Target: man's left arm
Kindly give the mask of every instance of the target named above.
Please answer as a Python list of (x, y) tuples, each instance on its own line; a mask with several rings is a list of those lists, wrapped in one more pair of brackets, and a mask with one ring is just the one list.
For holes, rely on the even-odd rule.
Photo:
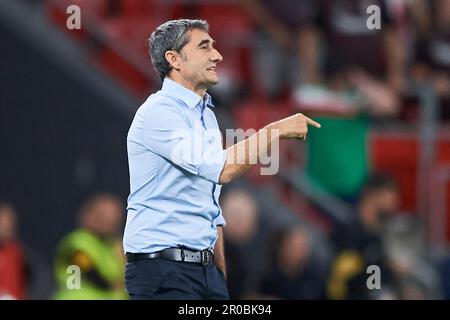
[(226, 265), (224, 249), (223, 227), (223, 226), (219, 225), (217, 226), (218, 236), (214, 250), (214, 261), (217, 268), (221, 271), (222, 271), (226, 280)]

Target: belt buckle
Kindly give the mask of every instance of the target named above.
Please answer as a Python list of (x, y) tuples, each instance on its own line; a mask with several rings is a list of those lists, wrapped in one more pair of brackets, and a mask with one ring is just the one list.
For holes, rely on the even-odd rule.
[(207, 250), (203, 250), (202, 252), (201, 250), (201, 262), (203, 266), (207, 266), (209, 262), (210, 258), (209, 260), (209, 255)]

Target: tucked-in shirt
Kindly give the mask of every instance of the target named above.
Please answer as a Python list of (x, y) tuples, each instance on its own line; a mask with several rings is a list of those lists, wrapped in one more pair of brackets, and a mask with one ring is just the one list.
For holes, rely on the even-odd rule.
[(141, 253), (151, 253), (171, 247), (183, 247), (196, 250), (213, 249), (217, 238), (217, 226), (225, 223), (219, 203), (220, 187), (219, 178), (226, 160), (226, 152), (223, 148), (221, 135), (216, 118), (212, 110), (211, 97), (206, 93), (203, 97), (166, 77), (162, 89), (149, 97), (137, 111), (128, 133), (127, 140), (130, 180), (130, 191), (127, 208), (127, 218), (124, 235), (124, 252)]

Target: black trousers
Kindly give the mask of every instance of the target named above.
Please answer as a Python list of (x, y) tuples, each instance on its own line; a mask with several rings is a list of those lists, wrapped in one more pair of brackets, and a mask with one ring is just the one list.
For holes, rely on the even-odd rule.
[(127, 291), (131, 298), (136, 300), (145, 299), (184, 300), (213, 299), (221, 300), (229, 299), (228, 289), (223, 275), (212, 261), (206, 267), (200, 264), (172, 261), (159, 258), (148, 259), (130, 262), (127, 263), (125, 273), (125, 282)]

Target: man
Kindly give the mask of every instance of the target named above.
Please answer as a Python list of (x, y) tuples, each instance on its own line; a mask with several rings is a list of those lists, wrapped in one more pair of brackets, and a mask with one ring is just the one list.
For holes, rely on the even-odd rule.
[[(123, 207), (120, 201), (114, 196), (107, 194), (97, 194), (83, 204), (80, 210), (80, 228), (67, 235), (59, 244), (57, 249), (55, 270), (59, 288), (55, 296), (56, 299), (81, 299), (85, 300), (110, 299), (127, 299), (123, 286), (123, 257), (118, 232), (121, 228)], [(80, 285), (77, 290), (67, 285), (71, 283), (76, 284), (73, 280), (76, 273), (69, 273), (69, 266), (77, 266), (80, 271)]]
[(265, 155), (277, 139), (306, 138), (309, 123), (319, 128), (320, 125), (300, 113), (268, 125), (249, 138), (223, 151), (220, 133), (212, 107), (211, 97), (205, 91), (219, 81), (215, 68), (223, 58), (214, 47), (214, 41), (208, 33), (207, 21), (182, 19), (165, 22), (152, 33), (149, 41), (151, 60), (163, 83), (161, 90), (150, 96), (137, 112), (127, 136), (130, 177), (130, 194), (128, 200), (128, 212), (123, 244), (128, 258), (125, 276), (127, 290), (132, 299), (228, 299), (222, 229), (225, 225), (218, 199), (222, 185), (231, 181), (247, 171)]
[(7, 299), (24, 299), (26, 292), (25, 260), (23, 250), (23, 246), (17, 238), (16, 217), (16, 210), (9, 204), (4, 202), (0, 202), (0, 300)]
[[(374, 121), (391, 119), (398, 115), (401, 106), (398, 91), (402, 88), (403, 44), (394, 19), (385, 0), (362, 1), (358, 0), (323, 0), (316, 3), (316, 16), (311, 23), (313, 28), (317, 30), (314, 41), (304, 47), (306, 52), (301, 52), (301, 59), (317, 69), (312, 73), (321, 75), (315, 81), (310, 77), (305, 79), (304, 83), (295, 94), (299, 109), (314, 115), (320, 123), (324, 125), (324, 129), (312, 134), (306, 147), (306, 175), (314, 185), (352, 205), (356, 203), (359, 191), (368, 177), (371, 169), (368, 131)], [(380, 7), (382, 30), (371, 30), (367, 28), (367, 9), (370, 4)], [(319, 63), (321, 46), (325, 47), (323, 65)], [(319, 61), (310, 63), (311, 59)]]
[(268, 253), (267, 246), (268, 231), (261, 215), (261, 209), (258, 205), (257, 199), (249, 192), (241, 187), (226, 191), (226, 194), (221, 196), (221, 207), (228, 226), (224, 231), (224, 241), (228, 279), (227, 283), (229, 294), (231, 299), (255, 299), (262, 274), (266, 271), (268, 263)]
[(261, 293), (271, 298), (276, 298), (292, 300), (311, 300), (324, 299), (324, 291), (325, 285), (323, 269), (319, 263), (314, 257), (312, 251), (312, 241), (311, 236), (305, 227), (301, 225), (289, 225), (284, 227), (277, 233), (273, 242), (272, 255), (274, 260), (271, 269), (263, 277), (261, 288)]
[(450, 34), (450, 0), (440, 0), (432, 2), (425, 3), (421, 6), (411, 6), (411, 8), (417, 20), (421, 19), (425, 25), (421, 26), (422, 32), (422, 36), (416, 40), (416, 53), (415, 60), (411, 68), (411, 74), (416, 82), (423, 85), (431, 84), (439, 98), (439, 111), (441, 119), (448, 122), (450, 118)]
[(381, 292), (377, 290), (369, 290), (366, 283), (368, 275), (366, 271), (369, 265), (376, 265), (380, 267), (382, 274), (382, 288), (388, 288), (394, 280), (390, 262), (386, 257), (382, 241), (382, 232), (389, 218), (395, 214), (399, 207), (399, 190), (396, 182), (388, 176), (375, 174), (368, 179), (362, 190), (356, 209), (354, 220), (348, 225), (338, 225), (331, 236), (336, 253), (332, 263), (330, 277), (328, 283), (327, 291), (329, 299), (377, 299)]
[(319, 82), (319, 59), (320, 53), (316, 44), (318, 32), (314, 25), (319, 6), (315, 1), (309, 0), (294, 1), (290, 0), (240, 0), (241, 5), (248, 15), (256, 25), (253, 57), (252, 61), (255, 75), (260, 83), (265, 95), (269, 98), (282, 98), (285, 89), (294, 90), (303, 82), (310, 83)]

